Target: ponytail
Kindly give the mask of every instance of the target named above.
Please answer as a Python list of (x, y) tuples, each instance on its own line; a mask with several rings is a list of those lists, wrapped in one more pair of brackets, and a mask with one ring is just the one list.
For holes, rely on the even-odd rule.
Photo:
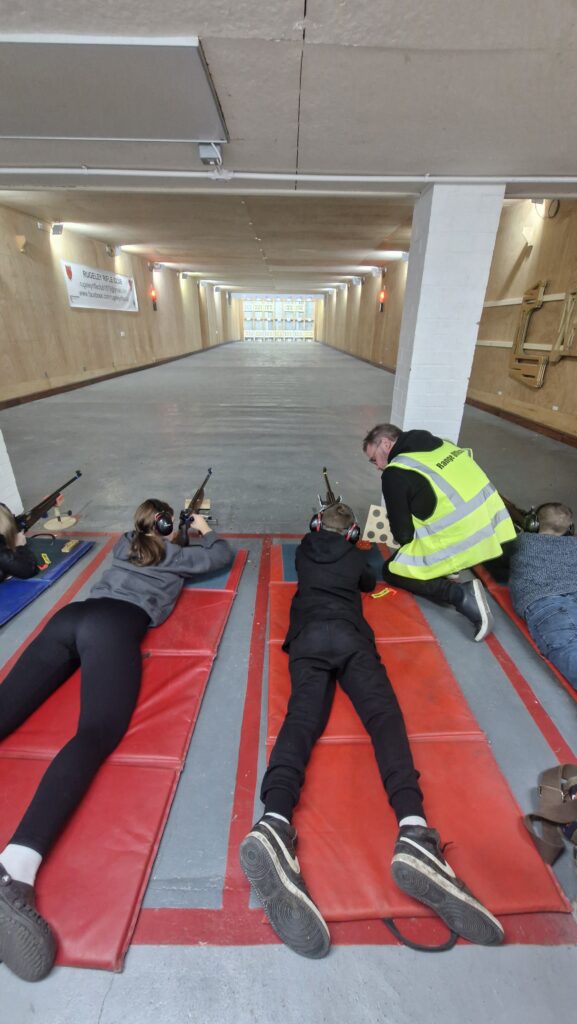
[(175, 514), (168, 504), (157, 499), (147, 499), (136, 510), (134, 520), (135, 531), (131, 539), (128, 561), (138, 566), (159, 565), (165, 558), (165, 540), (156, 530), (156, 521), (159, 513), (167, 513), (171, 517)]
[(14, 515), (7, 506), (0, 502), (0, 536), (3, 536), (6, 546), (11, 550), (15, 550), (17, 535), (19, 531)]

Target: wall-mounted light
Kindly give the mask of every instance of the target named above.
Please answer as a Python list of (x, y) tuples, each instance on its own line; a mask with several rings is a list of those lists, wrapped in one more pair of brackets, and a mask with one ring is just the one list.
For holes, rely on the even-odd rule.
[(25, 235), (16, 235), (15, 239), (18, 250), (21, 253), (25, 253), (27, 246), (27, 239)]
[(153, 311), (157, 311), (157, 291), (152, 285), (149, 290), (149, 295), (151, 299)]
[(525, 224), (522, 228), (522, 234), (526, 244), (528, 248), (532, 248), (534, 244), (535, 238), (535, 234), (536, 224)]
[(408, 256), (408, 253), (400, 250), (379, 250), (378, 257), (384, 259), (393, 261), (398, 260), (402, 260)]
[(388, 292), (386, 288), (382, 288), (379, 293), (379, 310), (381, 313), (384, 311), (384, 307), (388, 297)]
[(62, 236), (64, 229), (64, 223), (52, 223), (51, 234), (53, 236)]
[(532, 200), (535, 212), (542, 219), (553, 219), (559, 211), (560, 205), (560, 200), (556, 198), (548, 200), (547, 199), (537, 200)]

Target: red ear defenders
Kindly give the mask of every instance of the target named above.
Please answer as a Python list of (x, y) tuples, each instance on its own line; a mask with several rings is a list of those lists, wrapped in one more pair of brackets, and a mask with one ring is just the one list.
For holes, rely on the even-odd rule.
[(173, 532), (174, 526), (173, 520), (168, 510), (164, 509), (156, 513), (154, 521), (154, 530), (162, 536), (168, 536)]
[[(360, 538), (361, 534), (361, 529), (358, 523), (355, 520), (348, 529), (346, 534), (340, 534), (348, 541), (353, 544), (356, 544)], [(319, 532), (322, 527), (322, 511), (318, 511), (312, 517), (309, 524), (309, 528), (311, 532)]]

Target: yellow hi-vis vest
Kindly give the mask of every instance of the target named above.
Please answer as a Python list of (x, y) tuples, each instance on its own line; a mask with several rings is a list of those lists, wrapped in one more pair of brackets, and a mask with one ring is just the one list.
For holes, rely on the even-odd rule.
[(395, 457), (387, 467), (415, 471), (423, 475), (433, 488), (437, 502), (433, 514), (424, 521), (412, 516), (415, 532), (412, 541), (402, 546), (389, 564), (390, 572), (400, 576), (420, 580), (435, 579), (499, 556), (502, 552), (502, 544), (516, 536), (513, 523), (498, 493), (485, 474), (473, 459), (469, 451), (461, 448), (449, 441), (444, 441), (442, 447), (426, 452), (412, 452)]

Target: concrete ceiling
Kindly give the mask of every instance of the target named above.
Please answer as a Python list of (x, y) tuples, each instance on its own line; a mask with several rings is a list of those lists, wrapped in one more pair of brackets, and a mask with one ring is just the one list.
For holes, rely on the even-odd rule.
[[(303, 286), (303, 280), (325, 284), (360, 265), (382, 265), (377, 249), (407, 247), (412, 203), (428, 181), (496, 178), (507, 183), (507, 196), (577, 195), (577, 5), (574, 0), (459, 0), (266, 0), (164, 0), (98, 0), (0, 0), (0, 32), (5, 36), (179, 39), (198, 38), (228, 131), (221, 170), (207, 170), (200, 162), (196, 143), (61, 139), (0, 138), (0, 191), (0, 200), (44, 219), (91, 225), (97, 238), (134, 246), (153, 260), (169, 260), (220, 280), (233, 275), (240, 287)], [(98, 60), (87, 60), (80, 86), (61, 57), (58, 70), (73, 96), (87, 96), (86, 123), (106, 121), (105, 91)], [(170, 81), (182, 111), (182, 79), (155, 58), (150, 60), (150, 83), (144, 86), (125, 76), (117, 103), (145, 107), (158, 82)], [(36, 70), (34, 61), (26, 59), (27, 93), (33, 94)], [(38, 84), (39, 104), (51, 102)], [(0, 89), (10, 90), (0, 68)]]

